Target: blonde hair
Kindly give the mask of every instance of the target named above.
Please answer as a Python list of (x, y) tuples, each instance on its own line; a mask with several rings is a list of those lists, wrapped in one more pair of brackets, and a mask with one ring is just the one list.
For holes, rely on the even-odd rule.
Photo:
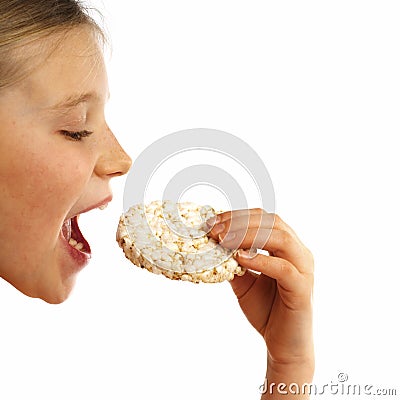
[[(78, 0), (0, 0), (0, 91), (21, 81), (36, 67), (45, 60), (43, 56), (48, 55), (62, 43), (63, 35), (78, 27), (90, 27), (98, 40), (104, 45), (106, 39), (104, 31), (90, 15), (89, 12), (94, 10), (86, 7)], [(50, 39), (45, 41), (41, 39)]]

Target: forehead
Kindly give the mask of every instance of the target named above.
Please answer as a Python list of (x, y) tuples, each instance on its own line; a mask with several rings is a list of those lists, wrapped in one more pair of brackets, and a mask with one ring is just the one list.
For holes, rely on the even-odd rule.
[(37, 110), (58, 107), (65, 101), (85, 93), (91, 93), (94, 99), (106, 101), (108, 94), (108, 84), (102, 51), (98, 42), (91, 29), (87, 28), (77, 28), (64, 34), (58, 45), (34, 71), (24, 81), (22, 87), (27, 105)]

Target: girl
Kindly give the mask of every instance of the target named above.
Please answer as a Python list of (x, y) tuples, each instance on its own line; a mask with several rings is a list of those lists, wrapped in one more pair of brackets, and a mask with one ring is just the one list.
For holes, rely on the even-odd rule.
[[(90, 260), (90, 246), (79, 229), (78, 220), (80, 214), (108, 203), (112, 199), (109, 184), (111, 178), (125, 174), (130, 168), (131, 160), (118, 143), (104, 118), (104, 106), (109, 96), (107, 77), (102, 51), (104, 40), (103, 31), (76, 0), (0, 0), (0, 244), (0, 276), (28, 296), (40, 298), (50, 303), (61, 303), (68, 297), (77, 274)], [(267, 389), (262, 398), (291, 398), (283, 394), (284, 386), (278, 391), (277, 383), (301, 385), (311, 381), (314, 369), (312, 330), (312, 315), (313, 259), (309, 250), (304, 246), (290, 227), (278, 217), (270, 218), (262, 209), (228, 211), (219, 215), (210, 235), (226, 246), (241, 248), (236, 257), (239, 264), (254, 271), (234, 279), (231, 284), (246, 317), (264, 338), (268, 349)], [(262, 247), (271, 255), (253, 254), (245, 251), (255, 243), (267, 243)], [(294, 398), (308, 398), (307, 394), (300, 394)], [(235, 236), (244, 239), (236, 243)]]

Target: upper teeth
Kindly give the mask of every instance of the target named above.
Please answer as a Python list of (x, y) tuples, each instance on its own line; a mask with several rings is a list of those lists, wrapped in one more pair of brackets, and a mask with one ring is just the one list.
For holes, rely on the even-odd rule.
[(100, 210), (104, 210), (108, 205), (108, 203), (105, 204), (98, 207)]
[(68, 240), (71, 238), (72, 231), (71, 224), (71, 219), (67, 219), (69, 220), (64, 221), (62, 228), (62, 232), (65, 238)]

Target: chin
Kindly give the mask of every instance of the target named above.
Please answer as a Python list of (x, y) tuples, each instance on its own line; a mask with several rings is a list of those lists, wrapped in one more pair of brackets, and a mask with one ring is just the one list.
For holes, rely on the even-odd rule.
[(76, 276), (69, 278), (68, 282), (63, 282), (60, 287), (52, 288), (46, 288), (46, 291), (40, 292), (35, 297), (39, 298), (47, 303), (52, 304), (60, 304), (68, 299), (74, 287), (76, 279)]
[(47, 282), (36, 287), (17, 284), (13, 282), (8, 282), (11, 284), (19, 291), (25, 295), (31, 298), (37, 298), (42, 300), (47, 303), (52, 304), (58, 304), (62, 303), (67, 300), (71, 293), (74, 287), (77, 273), (73, 276), (71, 276), (67, 279), (61, 280), (61, 278), (53, 283)]

